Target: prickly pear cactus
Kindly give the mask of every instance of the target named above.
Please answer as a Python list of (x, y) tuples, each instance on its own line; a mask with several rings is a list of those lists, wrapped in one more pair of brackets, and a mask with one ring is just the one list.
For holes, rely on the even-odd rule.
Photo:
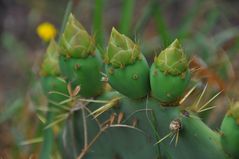
[[(43, 89), (47, 92), (54, 90), (59, 91), (54, 98), (47, 95), (49, 100), (53, 100), (60, 104), (54, 108), (63, 107), (69, 109), (56, 117), (58, 122), (65, 121), (61, 126), (61, 131), (58, 135), (58, 145), (63, 158), (72, 159), (90, 159), (94, 158), (101, 159), (144, 159), (148, 158), (153, 159), (221, 159), (238, 158), (238, 117), (234, 112), (238, 112), (238, 107), (233, 108), (225, 117), (221, 128), (222, 134), (218, 133), (212, 130), (198, 117), (196, 113), (182, 108), (179, 101), (181, 100), (190, 81), (190, 71), (188, 65), (188, 60), (179, 41), (176, 40), (158, 55), (150, 68), (138, 45), (130, 39), (113, 28), (111, 34), (107, 48), (102, 61), (99, 55), (92, 39), (81, 24), (71, 15), (68, 20), (68, 22), (59, 44), (59, 49), (54, 49), (54, 57), (44, 61), (42, 69), (42, 79), (47, 78), (56, 80), (58, 76), (62, 76), (66, 77), (68, 89), (62, 89), (64, 85), (58, 87), (58, 82), (43, 82)], [(113, 89), (106, 88), (102, 89), (103, 83), (101, 80), (101, 70), (103, 60), (105, 63), (105, 70), (107, 77), (108, 83)], [(51, 48), (57, 48), (57, 44), (53, 42), (49, 47), (48, 53)], [(70, 86), (80, 86), (72, 92)], [(55, 56), (55, 51), (59, 53), (59, 57)], [(57, 95), (70, 94), (63, 97)], [(62, 116), (64, 116), (64, 120), (59, 120)], [(50, 125), (57, 122), (53, 121)]]

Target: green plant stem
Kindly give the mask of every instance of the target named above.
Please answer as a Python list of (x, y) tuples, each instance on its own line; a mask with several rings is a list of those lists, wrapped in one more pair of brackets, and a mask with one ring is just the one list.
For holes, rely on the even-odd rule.
[(158, 2), (155, 12), (154, 13), (154, 19), (156, 24), (157, 30), (164, 45), (164, 47), (168, 46), (171, 40), (170, 34), (169, 33), (168, 28), (162, 14), (162, 9), (161, 4), (163, 3), (159, 4)]
[(73, 5), (73, 0), (69, 0), (67, 4), (67, 5), (63, 19), (59, 34), (58, 39), (58, 43), (59, 41), (60, 37), (64, 31), (67, 21), (69, 16), (72, 11)]
[(214, 8), (208, 15), (206, 19), (207, 19), (205, 24), (204, 24), (202, 28), (202, 32), (206, 35), (208, 34), (211, 29), (213, 29), (213, 28), (220, 17), (220, 13), (217, 8)]
[(188, 34), (189, 33), (191, 32), (189, 31), (192, 26), (192, 25), (194, 21), (195, 17), (200, 9), (201, 5), (202, 3), (203, 5), (203, 0), (198, 1), (194, 2), (197, 4), (193, 4), (191, 8), (188, 12), (183, 21), (183, 22), (179, 28), (178, 31), (177, 37), (181, 39), (185, 38)]
[(103, 33), (104, 33), (103, 30), (102, 19), (103, 15), (104, 1), (105, 0), (95, 0), (95, 4), (93, 14), (93, 30), (96, 37), (96, 44), (100, 46), (98, 47), (103, 47), (104, 42)]
[[(43, 134), (44, 134), (43, 137), (43, 142), (40, 154), (40, 159), (48, 159), (50, 158), (53, 145), (54, 138), (54, 134), (52, 128), (50, 128), (42, 130), (44, 131)], [(48, 112), (47, 117), (47, 121), (45, 125), (46, 125), (50, 124), (53, 120), (54, 114), (53, 112)]]
[(119, 31), (124, 34), (127, 35), (129, 34), (130, 28), (131, 23), (134, 9), (134, 6), (135, 0), (124, 0), (123, 3), (122, 13), (120, 22), (119, 27)]
[(148, 23), (150, 19), (150, 18), (154, 13), (157, 7), (156, 8), (157, 1), (155, 0), (150, 0), (150, 2), (148, 2), (148, 3), (145, 7), (143, 13), (143, 14), (139, 20), (138, 21), (134, 30), (137, 32), (135, 33), (141, 35), (145, 27)]

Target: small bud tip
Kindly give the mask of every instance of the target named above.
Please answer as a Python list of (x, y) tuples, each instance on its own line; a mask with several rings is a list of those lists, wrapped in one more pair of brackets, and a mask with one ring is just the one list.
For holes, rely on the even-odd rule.
[(174, 48), (181, 49), (182, 48), (180, 43), (178, 39), (176, 39), (170, 44), (169, 48)]

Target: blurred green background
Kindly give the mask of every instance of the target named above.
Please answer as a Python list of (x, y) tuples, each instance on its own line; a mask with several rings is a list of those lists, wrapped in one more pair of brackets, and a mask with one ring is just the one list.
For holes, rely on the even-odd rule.
[[(238, 91), (239, 85), (238, 81), (239, 69), (239, 16), (238, 12), (239, 6), (239, 1), (235, 0), (74, 0), (70, 1), (64, 0), (0, 0), (0, 7), (0, 105), (0, 158), (37, 158), (39, 151), (41, 138), (37, 138), (43, 133), (41, 122), (37, 116), (37, 108), (43, 107), (46, 103), (38, 81), (38, 73), (41, 60), (47, 45), (36, 33), (36, 29), (42, 22), (49, 22), (55, 26), (59, 35), (67, 6), (73, 12), (75, 16), (86, 28), (91, 34), (95, 36), (98, 48), (103, 51), (107, 43), (112, 27), (116, 28), (139, 43), (143, 52), (150, 62), (153, 60), (155, 54), (157, 54), (177, 37), (181, 41), (186, 52), (191, 59), (190, 68), (197, 70), (193, 76), (193, 80), (201, 82), (203, 86), (198, 88), (199, 93), (202, 89), (206, 81), (209, 85), (209, 89), (206, 96), (210, 97), (214, 93), (224, 89), (224, 93), (213, 102), (218, 106), (210, 113), (206, 121), (210, 126), (217, 129), (220, 122), (219, 116), (224, 114), (227, 106), (233, 101), (238, 100)], [(192, 101), (200, 94), (196, 92), (192, 97), (189, 97)]]

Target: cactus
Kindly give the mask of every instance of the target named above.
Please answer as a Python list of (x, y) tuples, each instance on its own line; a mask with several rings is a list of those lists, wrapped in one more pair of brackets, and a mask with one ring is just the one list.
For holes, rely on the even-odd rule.
[(70, 14), (66, 27), (61, 37), (59, 47), (60, 45), (60, 67), (62, 74), (66, 77), (68, 82), (71, 83), (72, 87), (74, 88), (79, 85), (81, 89), (80, 94), (85, 97), (90, 97), (99, 95), (101, 92), (103, 87), (103, 83), (101, 81), (101, 76), (100, 72), (102, 68), (102, 61), (98, 50), (96, 50), (94, 40), (87, 32), (83, 26), (76, 20), (72, 14)]
[(139, 46), (132, 41), (127, 37), (117, 32), (115, 28), (113, 28), (111, 34), (109, 42), (105, 59), (106, 63), (107, 63), (106, 70), (109, 80), (109, 82), (114, 89), (127, 96), (134, 99), (138, 98), (145, 97), (149, 91), (149, 68), (147, 62), (145, 58), (140, 51)]
[(188, 68), (188, 61), (178, 40), (176, 39), (173, 43), (160, 53), (158, 57), (155, 57), (154, 63), (151, 67), (150, 72), (150, 82), (152, 91), (152, 95), (159, 100), (162, 104), (167, 105), (178, 105), (178, 102), (180, 98), (183, 94), (190, 80), (190, 72)]
[(224, 118), (222, 123), (221, 126), (221, 143), (225, 152), (229, 154), (233, 159), (235, 159), (239, 158), (238, 150), (239, 144), (239, 107), (239, 103), (237, 102), (236, 104), (231, 107)]
[[(74, 159), (88, 159), (92, 158), (103, 159), (110, 159), (114, 158), (121, 159), (143, 159), (147, 158), (154, 159), (189, 159), (193, 158), (200, 159), (211, 159), (215, 158), (220, 159), (228, 159), (238, 158), (238, 125), (238, 106), (232, 108), (225, 117), (221, 127), (222, 135), (212, 130), (198, 117), (196, 113), (180, 106), (179, 101), (183, 95), (187, 86), (190, 81), (190, 71), (188, 67), (188, 61), (178, 40), (176, 40), (167, 48), (160, 53), (156, 58), (149, 71), (149, 67), (145, 57), (141, 53), (138, 45), (125, 36), (119, 33), (113, 28), (104, 58), (106, 65), (106, 73), (108, 76), (108, 81), (113, 90), (109, 89), (102, 90), (102, 83), (100, 82), (101, 60), (97, 52), (91, 38), (80, 23), (71, 15), (60, 42), (60, 49), (54, 49), (61, 53), (57, 59), (55, 55), (43, 62), (41, 74), (43, 78), (56, 79), (62, 75), (66, 77), (69, 83), (81, 86), (80, 96), (75, 96), (73, 103), (71, 98), (68, 103), (64, 102), (69, 109), (67, 120), (61, 126), (61, 131), (58, 135), (58, 144), (63, 158)], [(47, 92), (56, 89), (48, 80), (43, 80), (43, 89)], [(48, 96), (48, 100), (55, 100), (59, 102), (63, 100), (67, 101), (69, 100), (61, 98), (57, 96)], [(53, 52), (50, 48), (57, 48), (56, 44), (52, 41), (47, 52)], [(56, 90), (66, 93), (65, 85), (63, 85)], [(49, 65), (46, 61), (52, 61)], [(57, 87), (59, 83), (55, 83)]]

